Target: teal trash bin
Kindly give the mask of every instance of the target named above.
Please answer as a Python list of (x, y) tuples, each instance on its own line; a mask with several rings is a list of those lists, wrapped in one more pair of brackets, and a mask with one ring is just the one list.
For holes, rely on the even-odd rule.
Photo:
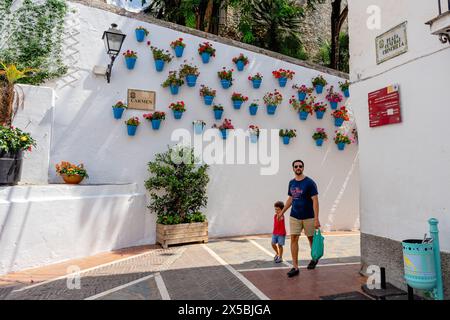
[(435, 264), (434, 248), (433, 243), (425, 243), (421, 240), (406, 240), (402, 242), (403, 250), (405, 280), (410, 287), (421, 290), (430, 290), (436, 287), (437, 283), (437, 280)]

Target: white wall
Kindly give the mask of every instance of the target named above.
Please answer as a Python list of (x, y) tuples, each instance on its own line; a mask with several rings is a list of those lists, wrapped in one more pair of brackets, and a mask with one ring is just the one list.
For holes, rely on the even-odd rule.
[[(394, 6), (389, 0), (350, 0), (349, 5), (350, 50), (351, 62), (352, 98), (351, 104), (355, 115), (359, 132), (360, 146), (360, 190), (361, 232), (401, 241), (408, 238), (421, 238), (428, 229), (427, 219), (434, 217), (440, 220), (441, 250), (450, 251), (450, 198), (448, 192), (450, 188), (450, 152), (448, 119), (450, 115), (450, 105), (448, 97), (448, 85), (450, 81), (450, 47), (440, 42), (436, 36), (431, 35), (426, 22), (437, 15), (437, 3), (426, 1), (415, 1), (413, 6), (409, 0), (396, 1)], [(399, 84), (403, 120), (401, 124), (369, 129), (367, 94), (391, 84)], [(408, 34), (409, 52), (377, 66), (375, 52), (375, 37), (406, 20), (408, 21)], [(377, 5), (381, 8), (382, 30), (369, 30), (366, 26), (366, 10), (369, 5)]]

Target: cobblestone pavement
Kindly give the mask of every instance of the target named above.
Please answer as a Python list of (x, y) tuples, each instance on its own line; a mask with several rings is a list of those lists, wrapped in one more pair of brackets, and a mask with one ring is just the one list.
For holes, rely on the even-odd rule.
[[(125, 300), (129, 299), (144, 300), (181, 299), (192, 300), (215, 299), (238, 300), (273, 299), (317, 299), (321, 296), (353, 291), (358, 291), (363, 279), (358, 273), (359, 267), (359, 234), (325, 236), (325, 255), (316, 270), (312, 271), (302, 269), (301, 276), (294, 279), (287, 279), (286, 270), (291, 267), (290, 254), (290, 242), (286, 243), (285, 252), (286, 261), (282, 264), (274, 264), (270, 237), (254, 237), (214, 240), (207, 244), (196, 244), (172, 247), (168, 249), (156, 249), (81, 272), (74, 276), (58, 278), (29, 286), (19, 285), (12, 287), (0, 287), (0, 299), (15, 300), (49, 300), (82, 299)], [(309, 245), (306, 238), (302, 237), (300, 241), (300, 265), (304, 267), (309, 261)]]

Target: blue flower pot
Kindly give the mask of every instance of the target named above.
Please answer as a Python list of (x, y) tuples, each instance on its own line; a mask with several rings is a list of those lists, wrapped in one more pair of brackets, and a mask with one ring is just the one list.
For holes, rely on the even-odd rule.
[(125, 58), (127, 68), (130, 70), (134, 69), (137, 58), (128, 57), (130, 58)]
[(216, 120), (220, 120), (221, 119), (223, 114), (223, 110), (214, 110), (214, 116)]
[(343, 151), (345, 148), (346, 144), (344, 143), (338, 143), (337, 146), (340, 151)]
[(220, 130), (222, 138), (223, 139), (227, 139), (228, 135), (228, 130), (226, 129), (222, 129), (224, 130)]
[(129, 136), (135, 136), (137, 129), (138, 126), (131, 125), (127, 125), (127, 131)]
[(254, 144), (256, 144), (258, 141), (258, 136), (255, 134), (251, 134), (250, 137), (250, 142)]
[(156, 120), (151, 120), (152, 129), (155, 130), (159, 130), (161, 123), (161, 119), (154, 119)]
[(179, 91), (179, 86), (177, 85), (170, 85), (170, 90), (172, 95), (177, 95)]
[(204, 126), (201, 124), (194, 124), (194, 133), (198, 135), (201, 135), (203, 132)]
[(207, 63), (209, 63), (211, 55), (208, 53), (205, 52), (201, 54), (201, 56), (202, 62), (206, 64)]
[(278, 79), (279, 83), (280, 88), (281, 87), (285, 87), (287, 83), (287, 81), (288, 79), (284, 77)]
[(276, 111), (277, 107), (276, 105), (267, 105), (267, 113), (270, 115), (274, 115)]
[(178, 58), (182, 57), (184, 51), (184, 47), (182, 46), (177, 46), (174, 48), (175, 52), (175, 56)]
[(112, 108), (113, 110), (113, 114), (115, 119), (121, 119), (124, 111), (126, 109), (124, 108)]
[(197, 76), (195, 75), (187, 75), (186, 78), (186, 82), (188, 87), (194, 87), (196, 86)]
[(338, 106), (338, 102), (330, 102), (330, 105), (332, 110), (336, 110)]
[(350, 94), (349, 89), (345, 89), (347, 90), (344, 90), (344, 96), (347, 98), (351, 97), (350, 96)]
[(323, 144), (324, 140), (322, 139), (317, 139), (316, 141), (316, 145), (319, 147), (321, 147)]
[(300, 101), (304, 101), (306, 98), (307, 94), (304, 92), (298, 92), (298, 97)]
[(207, 105), (212, 105), (214, 98), (214, 96), (204, 96), (204, 103)]
[(304, 121), (307, 120), (309, 113), (304, 111), (303, 111), (299, 112), (299, 114), (300, 120)]
[(177, 111), (173, 110), (173, 112), (174, 118), (178, 120), (181, 119), (184, 112), (182, 111)]
[(249, 111), (250, 115), (254, 116), (256, 115), (258, 110), (258, 106), (251, 106), (253, 105), (249, 106)]
[(315, 88), (317, 94), (322, 94), (323, 92), (324, 87), (321, 85), (316, 85)]
[(231, 81), (229, 80), (221, 79), (221, 81), (220, 81), (223, 88), (223, 89), (227, 89), (230, 88), (231, 84)]
[(236, 62), (237, 70), (239, 71), (243, 71), (245, 66), (244, 62), (241, 60), (240, 60)]
[(256, 80), (252, 80), (253, 88), (255, 89), (259, 89), (261, 85), (262, 81), (262, 79), (254, 79)]
[(145, 38), (145, 31), (141, 29), (137, 29), (135, 30), (136, 40), (139, 42), (143, 42)]
[(335, 126), (337, 127), (341, 127), (343, 125), (344, 121), (344, 119), (340, 118), (335, 118)]
[(164, 68), (165, 62), (164, 60), (155, 60), (155, 67), (157, 72), (162, 72)]
[(290, 141), (290, 137), (286, 136), (282, 137), (283, 139), (283, 144), (285, 145), (289, 145)]
[(325, 112), (321, 111), (316, 111), (316, 118), (319, 120), (323, 119)]
[(239, 110), (241, 107), (243, 103), (243, 101), (241, 100), (233, 100), (233, 105), (234, 109)]

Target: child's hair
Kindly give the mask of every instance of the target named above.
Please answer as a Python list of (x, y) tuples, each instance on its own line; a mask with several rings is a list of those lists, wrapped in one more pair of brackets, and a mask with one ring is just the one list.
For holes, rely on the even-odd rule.
[(279, 201), (275, 203), (274, 206), (276, 208), (280, 208), (282, 211), (284, 208), (284, 203), (281, 201)]

